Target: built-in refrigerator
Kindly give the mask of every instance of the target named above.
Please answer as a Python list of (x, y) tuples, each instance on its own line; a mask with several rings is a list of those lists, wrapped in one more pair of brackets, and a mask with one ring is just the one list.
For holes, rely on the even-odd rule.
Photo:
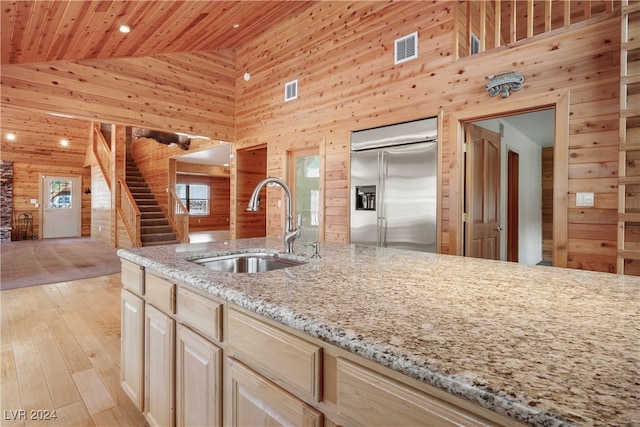
[(350, 239), (352, 243), (429, 252), (436, 252), (437, 160), (437, 117), (351, 132), (350, 229)]

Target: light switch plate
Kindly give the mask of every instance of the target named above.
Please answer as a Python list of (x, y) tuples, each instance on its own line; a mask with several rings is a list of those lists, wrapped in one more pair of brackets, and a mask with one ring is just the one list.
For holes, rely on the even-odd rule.
[(594, 205), (594, 193), (592, 192), (580, 192), (576, 193), (576, 206), (579, 207), (593, 207)]

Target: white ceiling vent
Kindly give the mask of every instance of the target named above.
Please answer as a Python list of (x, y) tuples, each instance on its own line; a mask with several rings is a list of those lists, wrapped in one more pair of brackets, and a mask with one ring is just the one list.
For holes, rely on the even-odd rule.
[(296, 99), (298, 96), (298, 80), (294, 80), (285, 84), (285, 102)]
[(414, 33), (395, 40), (395, 47), (394, 51), (395, 55), (394, 60), (394, 64), (398, 64), (418, 57), (418, 33), (414, 31)]

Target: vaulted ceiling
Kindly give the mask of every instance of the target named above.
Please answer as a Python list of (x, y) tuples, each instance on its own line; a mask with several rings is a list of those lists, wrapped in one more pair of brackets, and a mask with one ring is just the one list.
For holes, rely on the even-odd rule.
[[(2, 0), (1, 45), (2, 100), (0, 114), (0, 124), (2, 131), (2, 160), (13, 160), (27, 156), (49, 162), (61, 151), (60, 138), (68, 139), (70, 143), (59, 161), (74, 162), (84, 154), (91, 118), (117, 123), (118, 117), (110, 117), (107, 110), (91, 112), (91, 106), (115, 97), (114, 81), (122, 81), (133, 87), (143, 87), (148, 84), (147, 90), (154, 91), (153, 83), (169, 89), (162, 95), (168, 100), (189, 92), (191, 107), (174, 113), (194, 116), (212, 113), (202, 104), (216, 102), (211, 93), (222, 87), (223, 93), (231, 83), (216, 84), (233, 72), (228, 65), (233, 56), (223, 52), (222, 60), (212, 59), (212, 52), (232, 51), (247, 41), (259, 36), (272, 27), (303, 13), (317, 2), (303, 1), (163, 1), (84, 0), (64, 1)], [(121, 93), (121, 109), (129, 109), (137, 122), (145, 124), (161, 123), (162, 112), (154, 115), (156, 107), (152, 105), (145, 111), (137, 105), (125, 103), (135, 101), (136, 96), (127, 96)], [(185, 89), (175, 77), (187, 71), (193, 82), (200, 81), (197, 93), (192, 87)], [(58, 101), (52, 100), (51, 85), (55, 85), (61, 99), (70, 98), (59, 112), (50, 107)], [(72, 99), (68, 94), (74, 91), (72, 79), (91, 89), (85, 94), (77, 90)], [(173, 71), (173, 75), (167, 72), (150, 82), (150, 77), (155, 71), (154, 66)], [(18, 141), (7, 141), (6, 132), (18, 134)], [(119, 31), (120, 25), (128, 25), (131, 30), (128, 34)], [(72, 112), (73, 119), (56, 114), (61, 111)]]
[[(66, 1), (2, 0), (2, 48), (1, 65), (24, 63), (90, 59), (134, 57), (181, 52), (206, 51), (236, 48), (248, 39), (256, 37), (272, 26), (302, 12), (315, 2), (301, 1), (136, 1), (113, 0), (91, 1), (80, 0)], [(127, 34), (119, 32), (120, 25), (128, 25), (132, 31)]]

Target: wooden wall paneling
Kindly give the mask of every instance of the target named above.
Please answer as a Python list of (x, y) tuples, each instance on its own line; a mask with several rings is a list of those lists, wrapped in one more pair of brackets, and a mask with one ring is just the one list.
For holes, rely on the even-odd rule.
[(91, 167), (92, 180), (91, 191), (91, 230), (90, 234), (93, 239), (104, 243), (108, 245), (112, 245), (111, 238), (111, 231), (113, 227), (111, 221), (111, 190), (106, 181), (99, 166), (95, 162)]
[(234, 140), (234, 87), (235, 57), (229, 50), (206, 55), (185, 53), (156, 56), (152, 58), (93, 60), (48, 63), (45, 67), (39, 64), (24, 64), (2, 67), (2, 89), (3, 101), (12, 106), (64, 113), (78, 118), (97, 119), (104, 122), (190, 133), (230, 141)]
[[(616, 29), (611, 26), (611, 18), (524, 42), (503, 50), (489, 52), (455, 61), (455, 21), (460, 15), (451, 16), (451, 5), (429, 4), (429, 15), (424, 4), (386, 4), (383, 23), (373, 18), (355, 34), (342, 31), (339, 41), (326, 32), (330, 25), (318, 29), (316, 20), (299, 20), (289, 26), (288, 31), (301, 33), (296, 41), (274, 32), (268, 36), (273, 48), (269, 50), (269, 63), (264, 68), (256, 63), (268, 39), (260, 39), (248, 44), (238, 51), (238, 70), (260, 68), (248, 84), (238, 81), (238, 145), (257, 140), (295, 141), (297, 133), (304, 131), (306, 140), (311, 132), (327, 138), (327, 163), (326, 174), (327, 198), (335, 188), (330, 201), (326, 198), (327, 223), (325, 228), (327, 240), (348, 241), (348, 222), (341, 216), (348, 207), (348, 192), (339, 198), (339, 188), (347, 189), (349, 170), (341, 170), (341, 164), (348, 165), (349, 149), (334, 151), (333, 145), (348, 144), (348, 131), (438, 114), (439, 106), (443, 106), (445, 122), (454, 113), (475, 108), (483, 112), (486, 105), (509, 104), (513, 99), (571, 90), (571, 113), (562, 118), (571, 129), (569, 143), (572, 148), (611, 145), (609, 138), (616, 129), (613, 116), (597, 117), (601, 110), (610, 111), (617, 92), (613, 88), (618, 71)], [(450, 200), (457, 200), (456, 182), (449, 175), (457, 171), (458, 162), (451, 140), (457, 133), (443, 135), (442, 214), (442, 248), (447, 241), (447, 252), (455, 253), (459, 227), (450, 222), (456, 212)], [(513, 67), (526, 76), (525, 89), (505, 100), (489, 98), (484, 90), (485, 76)], [(390, 64), (384, 50), (392, 49), (393, 39), (418, 29), (420, 40), (420, 58), (397, 66)], [(611, 176), (610, 164), (598, 165), (597, 171), (571, 159), (566, 151), (565, 183), (595, 175)], [(285, 105), (282, 99), (282, 83), (296, 77), (300, 79), (300, 98)], [(569, 199), (565, 196), (557, 208), (567, 216)], [(304, 36), (309, 30), (316, 34), (312, 42)], [(364, 12), (356, 7), (349, 11), (359, 17)], [(566, 242), (559, 242), (561, 252), (568, 249)], [(293, 57), (286, 54), (293, 51), (304, 53)], [(567, 225), (560, 225), (566, 235)], [(583, 45), (591, 46), (586, 54)], [(403, 23), (395, 19), (404, 15)], [(448, 122), (446, 129), (454, 125)]]
[[(14, 162), (13, 201), (13, 213), (15, 222), (21, 213), (29, 213), (33, 215), (34, 221), (34, 235), (38, 238), (42, 238), (41, 219), (42, 221), (41, 212), (43, 200), (41, 198), (41, 177), (45, 175), (76, 176), (80, 176), (82, 188), (91, 187), (91, 169), (80, 166), (76, 167)], [(90, 202), (88, 197), (82, 192), (81, 209), (81, 235), (86, 236), (90, 235), (91, 229), (91, 212), (88, 206)], [(30, 202), (31, 200), (37, 200), (38, 206)]]

